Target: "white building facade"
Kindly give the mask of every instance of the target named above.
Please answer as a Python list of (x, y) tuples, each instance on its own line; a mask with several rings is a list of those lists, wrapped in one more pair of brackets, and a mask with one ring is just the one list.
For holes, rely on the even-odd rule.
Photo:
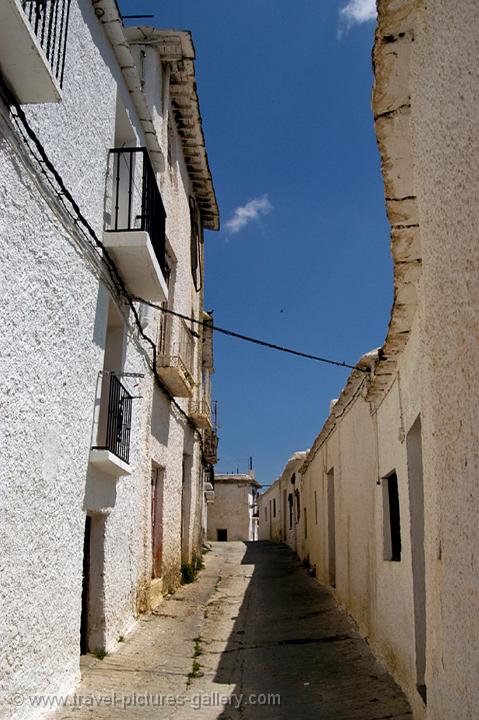
[(298, 544), (301, 540), (301, 535), (297, 531), (297, 527), (300, 520), (302, 507), (300, 491), (301, 476), (299, 472), (307, 453), (303, 452), (297, 452), (288, 461), (281, 475), (272, 486), (259, 496), (258, 501), (259, 531), (259, 540), (272, 540), (288, 544), (293, 550), (298, 551)]
[(215, 474), (214, 501), (208, 508), (208, 525), (207, 538), (211, 541), (254, 541), (258, 540), (257, 531), (257, 501), (258, 491), (262, 486), (256, 481), (253, 470), (245, 474)]
[[(394, 266), (394, 302), (385, 346), (361, 358), (299, 470), (302, 514), (297, 518), (295, 543), (286, 539), (357, 622), (361, 632), (409, 697), (415, 718), (433, 720), (467, 720), (479, 716), (479, 688), (477, 681), (479, 650), (477, 559), (479, 494), (477, 484), (479, 433), (477, 419), (479, 358), (477, 272), (479, 266), (478, 223), (479, 152), (476, 99), (479, 92), (478, 4), (465, 0), (452, 6), (443, 0), (380, 0), (374, 54), (375, 83), (373, 105), (384, 180)], [(277, 537), (277, 530), (264, 526), (265, 518), (260, 506), (260, 538)], [(279, 497), (275, 485), (268, 494)]]
[[(0, 202), (2, 327), (1, 498), (2, 569), (1, 698), (70, 692), (78, 681), (80, 652), (111, 649), (133, 626), (137, 617), (179, 584), (181, 563), (193, 563), (200, 554), (206, 528), (204, 489), (216, 460), (217, 439), (211, 408), (212, 341), (211, 318), (203, 308), (203, 229), (219, 229), (218, 211), (204, 143), (194, 76), (194, 50), (189, 33), (143, 28), (124, 29), (114, 0), (61, 0), (53, 18), (49, 2), (30, 11), (17, 0), (6, 0), (0, 12)], [(35, 715), (28, 702), (21, 708), (5, 705), (6, 718)], [(41, 31), (54, 25), (55, 36)]]

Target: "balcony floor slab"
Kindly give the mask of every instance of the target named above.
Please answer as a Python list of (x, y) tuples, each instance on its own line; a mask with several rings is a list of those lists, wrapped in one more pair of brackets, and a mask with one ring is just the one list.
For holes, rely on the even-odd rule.
[(116, 265), (130, 293), (149, 301), (159, 303), (168, 299), (168, 288), (147, 231), (131, 230), (129, 231), (105, 231), (103, 238), (103, 242)]

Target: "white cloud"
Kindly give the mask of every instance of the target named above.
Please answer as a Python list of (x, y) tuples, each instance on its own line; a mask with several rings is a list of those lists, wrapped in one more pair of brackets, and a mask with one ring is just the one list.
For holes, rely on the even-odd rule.
[(246, 225), (253, 221), (258, 219), (262, 215), (268, 214), (272, 209), (272, 207), (267, 194), (264, 194), (247, 202), (244, 206), (237, 207), (234, 212), (232, 217), (226, 223), (226, 227), (231, 233), (236, 233)]
[(376, 0), (349, 0), (346, 6), (340, 10), (340, 16), (341, 20), (346, 26), (348, 28), (355, 24), (359, 24), (374, 20), (377, 14), (376, 7)]

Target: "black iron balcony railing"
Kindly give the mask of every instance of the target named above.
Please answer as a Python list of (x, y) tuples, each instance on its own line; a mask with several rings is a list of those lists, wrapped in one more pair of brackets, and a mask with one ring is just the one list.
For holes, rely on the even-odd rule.
[(108, 414), (106, 426), (105, 441), (104, 446), (98, 446), (98, 449), (107, 449), (128, 464), (129, 460), (132, 404), (132, 397), (114, 374), (110, 376), (108, 407)]
[(71, 0), (21, 0), (21, 5), (42, 48), (50, 65), (53, 74), (58, 81), (61, 87), (63, 83), (68, 29)]
[(203, 453), (205, 461), (209, 464), (214, 465), (218, 462), (218, 445), (219, 439), (218, 435), (217, 412), (217, 401), (214, 401), (212, 407), (212, 430), (206, 430), (204, 434)]
[(149, 159), (147, 149), (143, 147), (133, 148), (115, 148), (110, 151), (114, 158), (113, 181), (113, 210), (110, 231), (122, 232), (139, 230), (148, 232), (155, 254), (165, 277), (169, 274), (169, 268), (166, 261), (165, 250), (165, 228), (166, 214), (156, 179), (155, 173)]

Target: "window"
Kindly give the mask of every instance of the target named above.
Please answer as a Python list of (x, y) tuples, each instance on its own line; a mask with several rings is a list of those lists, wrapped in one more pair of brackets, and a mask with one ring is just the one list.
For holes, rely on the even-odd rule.
[(268, 518), (267, 505), (264, 509), (265, 520), (267, 523)]
[(391, 561), (401, 561), (401, 540), (400, 517), (400, 509), (397, 472), (393, 472), (383, 479), (382, 483), (383, 491), (383, 511), (384, 533), (384, 559)]
[(191, 270), (195, 288), (198, 293), (202, 286), (201, 267), (201, 252), (200, 248), (201, 240), (201, 224), (198, 210), (196, 202), (194, 198), (190, 196), (189, 201), (190, 210), (191, 242)]
[(305, 507), (303, 508), (304, 518), (304, 538), (307, 539), (308, 535), (307, 515), (307, 508)]
[(273, 517), (276, 518), (276, 499), (273, 499)]
[(299, 490), (295, 490), (295, 494), (296, 516), (296, 523), (299, 523), (300, 519), (300, 494)]
[(288, 496), (289, 514), (289, 528), (291, 531), (293, 524), (293, 494), (289, 492)]

